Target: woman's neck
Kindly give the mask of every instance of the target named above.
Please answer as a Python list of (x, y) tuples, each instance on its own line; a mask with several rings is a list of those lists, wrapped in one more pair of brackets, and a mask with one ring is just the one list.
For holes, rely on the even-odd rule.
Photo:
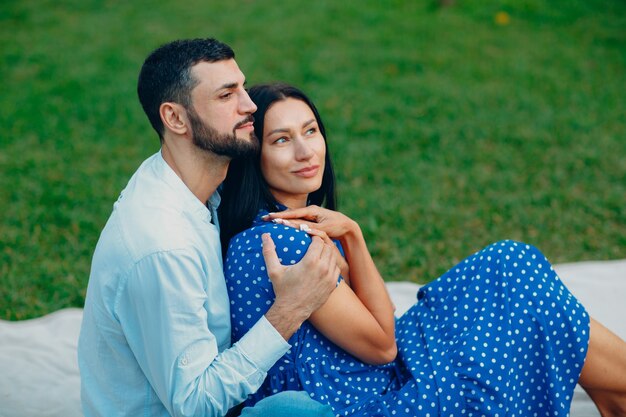
[(306, 207), (308, 199), (308, 194), (298, 195), (286, 193), (277, 192), (276, 190), (271, 190), (272, 194), (278, 203), (285, 206), (290, 209), (296, 209)]

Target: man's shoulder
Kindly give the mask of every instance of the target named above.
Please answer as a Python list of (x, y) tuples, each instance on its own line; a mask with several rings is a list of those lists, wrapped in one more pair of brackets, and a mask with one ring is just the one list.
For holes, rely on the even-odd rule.
[(193, 247), (199, 232), (185, 204), (185, 196), (181, 195), (180, 190), (170, 185), (153, 172), (149, 158), (137, 171), (133, 176), (115, 204), (111, 218), (117, 227), (110, 232), (119, 234), (120, 239), (130, 252), (133, 258), (141, 257), (154, 252), (159, 252), (189, 247)]

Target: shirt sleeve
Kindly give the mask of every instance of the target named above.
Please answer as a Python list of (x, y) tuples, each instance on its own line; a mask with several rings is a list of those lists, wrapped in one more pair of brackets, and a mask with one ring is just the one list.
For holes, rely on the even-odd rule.
[(201, 257), (190, 248), (151, 254), (138, 262), (132, 272), (122, 284), (115, 305), (115, 312), (125, 334), (128, 343), (151, 387), (172, 416), (222, 416), (232, 407), (240, 403), (261, 385), (269, 369), (290, 347), (282, 337), (262, 316), (251, 328), (247, 335), (230, 348), (219, 352), (217, 340), (207, 325), (207, 303), (211, 302), (206, 287), (206, 272), (202, 265)]

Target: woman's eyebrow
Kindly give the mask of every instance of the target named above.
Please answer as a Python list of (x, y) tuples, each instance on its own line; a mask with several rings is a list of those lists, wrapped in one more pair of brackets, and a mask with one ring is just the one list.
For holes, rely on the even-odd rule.
[(278, 128), (273, 130), (268, 133), (268, 136), (274, 134), (274, 133), (278, 133), (289, 132), (289, 129), (285, 128)]
[[(289, 132), (290, 129), (286, 128), (278, 128), (276, 129), (271, 130), (273, 131), (268, 132), (268, 136), (273, 134), (276, 133), (284, 133)], [(302, 127), (306, 127), (316, 121), (315, 120), (314, 118), (307, 121), (302, 124)]]
[(315, 118), (311, 119), (303, 123), (302, 127), (305, 127), (313, 123), (314, 121), (315, 123), (315, 119), (313, 119)]

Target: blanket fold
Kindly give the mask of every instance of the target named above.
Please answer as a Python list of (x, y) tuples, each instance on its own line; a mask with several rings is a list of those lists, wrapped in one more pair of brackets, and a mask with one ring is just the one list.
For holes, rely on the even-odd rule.
[[(80, 381), (77, 363), (76, 351), (82, 316), (82, 309), (72, 308), (60, 310), (39, 318), (16, 322), (0, 321), (0, 417), (82, 417), (80, 405)], [(585, 262), (555, 265), (554, 268), (565, 284), (587, 309), (591, 316), (626, 340), (626, 305), (623, 301), (626, 297), (626, 259), (615, 261)], [(397, 309), (395, 314), (400, 315), (414, 303), (419, 285), (408, 282), (387, 282), (388, 288)], [(571, 408), (571, 417), (599, 417), (596, 407), (578, 385)]]

